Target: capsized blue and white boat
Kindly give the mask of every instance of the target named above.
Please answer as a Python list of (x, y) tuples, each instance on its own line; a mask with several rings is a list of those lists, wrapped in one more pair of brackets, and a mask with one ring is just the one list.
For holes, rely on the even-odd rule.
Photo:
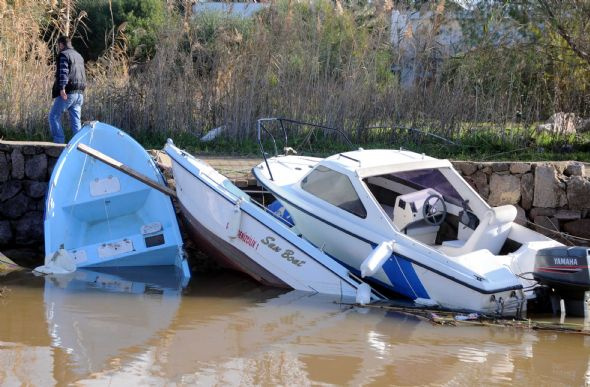
[(123, 131), (104, 123), (93, 122), (86, 125), (70, 141), (56, 163), (51, 176), (46, 202), (44, 226), (45, 234), (45, 264), (35, 271), (47, 273), (69, 272), (82, 267), (114, 267), (175, 265), (182, 268), (186, 276), (191, 276), (182, 249), (182, 241), (173, 205), (169, 196), (122, 172), (80, 151), (78, 146), (83, 144), (116, 160), (164, 187), (165, 181), (158, 168), (143, 147)]

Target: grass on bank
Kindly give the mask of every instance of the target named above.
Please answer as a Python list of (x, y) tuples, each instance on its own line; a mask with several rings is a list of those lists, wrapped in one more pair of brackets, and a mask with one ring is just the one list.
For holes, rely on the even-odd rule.
[[(284, 146), (292, 147), (300, 154), (322, 157), (361, 147), (367, 149), (405, 149), (435, 157), (459, 160), (486, 161), (518, 160), (527, 161), (547, 161), (574, 160), (590, 162), (590, 133), (574, 135), (553, 135), (546, 133), (537, 133), (521, 127), (513, 127), (508, 130), (499, 130), (492, 127), (475, 130), (463, 130), (450, 140), (439, 135), (437, 131), (410, 130), (406, 127), (393, 129), (389, 128), (369, 129), (357, 131), (342, 130), (352, 144), (347, 143), (344, 138), (330, 131), (304, 129), (299, 131), (291, 127), (287, 129), (288, 139), (285, 144), (283, 132), (270, 130), (275, 139), (277, 152), (281, 153)], [(175, 144), (196, 154), (219, 154), (256, 157), (261, 156), (260, 146), (254, 133), (244, 139), (230, 134), (223, 134), (214, 140), (207, 142), (200, 141), (200, 134), (183, 132), (172, 135)], [(163, 147), (168, 136), (164, 134), (152, 133), (144, 136), (140, 134), (137, 140), (147, 148), (157, 149)], [(263, 147), (267, 154), (275, 155), (275, 145), (268, 135), (262, 135)]]
[[(531, 132), (521, 128), (499, 131), (492, 128), (476, 130), (463, 130), (451, 140), (433, 136), (424, 131), (416, 130), (380, 128), (357, 132), (345, 131), (352, 143), (352, 146), (338, 136), (328, 132), (316, 131), (312, 134), (305, 130), (291, 135), (288, 140), (288, 144), (284, 144), (281, 133), (273, 133), (276, 139), (279, 154), (285, 145), (292, 147), (300, 154), (322, 157), (360, 147), (367, 149), (406, 149), (438, 158), (445, 158), (457, 160), (488, 161), (518, 160), (525, 161), (549, 161), (572, 160), (590, 162), (590, 133), (562, 136)], [(137, 130), (132, 136), (147, 149), (162, 149), (169, 137), (179, 147), (195, 154), (213, 154), (256, 157), (261, 156), (260, 146), (255, 138), (255, 134), (244, 139), (224, 133), (212, 141), (204, 142), (200, 140), (201, 133), (193, 133), (189, 131), (171, 133), (164, 131), (145, 133)], [(0, 129), (0, 139), (21, 141), (51, 141), (48, 129), (39, 129), (30, 134), (11, 132)], [(274, 154), (274, 146), (267, 135), (263, 144), (267, 154)], [(67, 120), (64, 120), (66, 125), (66, 137), (71, 139), (71, 134), (67, 128)]]

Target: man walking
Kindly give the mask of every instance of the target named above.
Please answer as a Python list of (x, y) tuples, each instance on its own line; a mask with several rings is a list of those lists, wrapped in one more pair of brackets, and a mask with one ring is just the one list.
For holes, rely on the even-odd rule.
[(83, 92), (86, 86), (86, 79), (84, 65), (84, 61), (81, 55), (73, 49), (70, 38), (64, 36), (60, 36), (57, 42), (59, 51), (54, 84), (52, 90), (53, 104), (49, 114), (49, 124), (54, 143), (65, 143), (65, 138), (63, 128), (61, 123), (62, 115), (67, 109), (69, 113), (70, 125), (74, 135), (81, 129), (81, 110), (84, 99)]

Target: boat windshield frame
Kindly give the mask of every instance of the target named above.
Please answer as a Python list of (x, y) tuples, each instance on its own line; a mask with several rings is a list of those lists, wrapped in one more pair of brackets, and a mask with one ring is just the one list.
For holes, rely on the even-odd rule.
[(342, 137), (353, 151), (354, 146), (343, 130), (323, 125), (280, 117), (275, 117), (273, 118), (262, 118), (257, 120), (257, 139), (261, 153), (269, 173), (270, 180), (274, 180), (270, 167), (268, 163), (267, 154), (262, 141), (263, 133), (267, 134), (271, 139), (274, 149), (274, 153), (271, 157), (279, 156), (276, 139), (272, 132), (268, 128), (265, 123), (277, 122), (283, 137), (284, 137), (284, 150), (290, 149), (289, 146), (289, 138), (288, 131), (284, 124), (287, 123), (299, 126), (305, 126), (312, 129), (306, 137), (305, 141), (307, 141), (316, 130), (326, 130), (335, 132)]

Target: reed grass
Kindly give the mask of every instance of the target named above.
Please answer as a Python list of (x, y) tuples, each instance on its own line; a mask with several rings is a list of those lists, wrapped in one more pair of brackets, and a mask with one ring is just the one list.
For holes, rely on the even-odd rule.
[(50, 96), (50, 80), (53, 76), (52, 69), (49, 65), (51, 58), (50, 47), (40, 38), (43, 34), (41, 19), (42, 15), (42, 10), (34, 0), (21, 0), (18, 6), (10, 7), (5, 0), (0, 0), (0, 126), (3, 132), (21, 133), (27, 136), (40, 137), (44, 135), (43, 131), (49, 110)]
[[(531, 57), (533, 49), (518, 47), (495, 48), (483, 45), (459, 58), (451, 58), (411, 85), (402, 85), (398, 75), (390, 71), (390, 66), (400, 54), (391, 44), (388, 3), (360, 10), (336, 7), (326, 0), (296, 2), (280, 0), (249, 20), (213, 13), (197, 14), (190, 21), (169, 9), (167, 24), (159, 31), (156, 52), (148, 61), (139, 63), (127, 56), (124, 31), (119, 31), (115, 41), (97, 61), (86, 65), (89, 82), (83, 109), (83, 120), (100, 120), (124, 129), (148, 147), (161, 147), (168, 136), (178, 144), (199, 150), (249, 153), (255, 149), (255, 123), (261, 117), (289, 117), (345, 129), (355, 144), (391, 146), (431, 150), (442, 156), (454, 154), (473, 158), (526, 148), (534, 155), (541, 146), (549, 149), (569, 140), (565, 138), (542, 138), (534, 134), (534, 125), (555, 109), (554, 84), (548, 84), (539, 70), (546, 64)], [(49, 139), (47, 116), (51, 103), (50, 92), (54, 69), (51, 50), (44, 40), (43, 19), (47, 6), (44, 1), (24, 0), (10, 4), (0, 0), (1, 23), (0, 30), (0, 136), (7, 138)], [(444, 136), (464, 144), (456, 149), (400, 136), (394, 131), (375, 133), (370, 127), (409, 127)], [(435, 44), (427, 38), (415, 43), (424, 49), (416, 62), (416, 69), (433, 69), (429, 48)], [(201, 143), (197, 140), (209, 130), (221, 126), (227, 129), (215, 143)], [(587, 98), (578, 89), (572, 91), (571, 99)], [(567, 97), (565, 85), (559, 92), (560, 101)], [(342, 147), (330, 142), (326, 142), (326, 150)], [(584, 144), (588, 139), (580, 138), (574, 144)]]

